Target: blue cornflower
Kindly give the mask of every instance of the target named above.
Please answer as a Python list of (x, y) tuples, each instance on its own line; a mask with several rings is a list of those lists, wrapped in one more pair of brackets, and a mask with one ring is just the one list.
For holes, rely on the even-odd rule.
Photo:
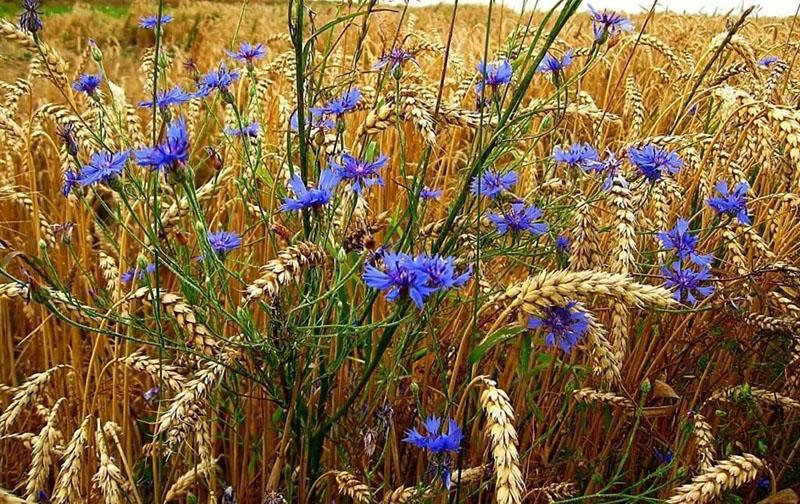
[(548, 52), (537, 68), (537, 72), (546, 73), (558, 74), (571, 65), (574, 58), (574, 51), (570, 49), (559, 59)]
[(378, 61), (374, 66), (375, 69), (383, 68), (391, 63), (390, 71), (394, 71), (402, 67), (405, 62), (412, 62), (414, 65), (419, 66), (418, 62), (416, 61), (414, 53), (405, 50), (399, 47), (394, 47), (390, 52), (380, 57)]
[(439, 189), (433, 189), (425, 185), (421, 190), (419, 195), (421, 199), (426, 200), (437, 200), (443, 195), (443, 190)]
[(603, 186), (603, 190), (608, 191), (612, 186), (615, 178), (619, 177), (622, 184), (627, 187), (627, 182), (621, 174), (622, 162), (614, 153), (607, 149), (606, 155), (606, 159), (592, 164), (591, 169), (596, 172), (605, 175)]
[(595, 39), (597, 43), (602, 43), (610, 36), (614, 36), (623, 31), (629, 31), (633, 30), (633, 25), (627, 18), (615, 12), (606, 9), (599, 11), (588, 5), (591, 15), (592, 25)]
[(141, 149), (136, 151), (136, 157), (137, 163), (141, 166), (148, 166), (152, 169), (166, 173), (170, 173), (184, 165), (188, 159), (189, 153), (189, 144), (188, 133), (185, 121), (182, 117), (173, 121), (168, 125), (165, 142), (155, 147)]
[(179, 86), (176, 86), (170, 89), (158, 92), (156, 95), (155, 101), (151, 100), (140, 101), (137, 107), (144, 108), (152, 108), (155, 104), (158, 108), (163, 109), (173, 105), (180, 105), (189, 102), (193, 98), (191, 94), (183, 89)]
[(509, 191), (518, 181), (518, 174), (514, 171), (501, 175), (492, 169), (488, 169), (480, 175), (472, 179), (471, 186), (471, 192), (477, 196), (485, 196), (494, 199), (503, 191)]
[(760, 59), (757, 63), (758, 66), (764, 69), (767, 69), (780, 60), (777, 56), (771, 55), (766, 55)]
[(684, 299), (692, 305), (696, 304), (698, 295), (703, 298), (710, 296), (714, 291), (714, 287), (702, 284), (713, 279), (709, 272), (708, 268), (702, 268), (698, 271), (694, 269), (684, 268), (679, 261), (672, 263), (671, 269), (664, 267), (660, 270), (664, 278), (666, 287), (675, 289), (673, 296), (675, 300), (680, 302)]
[(166, 14), (162, 14), (160, 21), (157, 14), (155, 15), (144, 16), (140, 18), (139, 25), (141, 28), (148, 29), (156, 29), (160, 25), (164, 25), (169, 23), (173, 21), (173, 16)]
[(230, 51), (226, 51), (229, 56), (241, 62), (252, 64), (255, 60), (263, 58), (267, 52), (265, 47), (262, 43), (253, 44), (246, 42), (242, 42), (236, 52)]
[(764, 490), (769, 490), (771, 486), (771, 482), (770, 478), (766, 477), (764, 477), (759, 480), (757, 484), (758, 487)]
[(437, 289), (428, 285), (429, 276), (416, 266), (413, 258), (406, 254), (402, 253), (385, 252), (382, 256), (384, 267), (383, 271), (369, 264), (365, 267), (363, 278), (366, 285), (372, 288), (386, 291), (385, 295), (386, 301), (395, 301), (402, 295), (407, 295), (421, 309), (426, 298)]
[(538, 222), (542, 216), (541, 210), (535, 206), (528, 206), (521, 202), (519, 203), (514, 203), (510, 206), (510, 210), (502, 214), (494, 213), (490, 213), (486, 216), (495, 226), (499, 234), (503, 235), (510, 231), (513, 234), (519, 233), (523, 231), (527, 231), (534, 235), (540, 235), (546, 233), (549, 227), (547, 223), (542, 222)]
[(384, 182), (378, 171), (388, 163), (388, 158), (384, 155), (380, 155), (375, 161), (369, 162), (365, 160), (357, 158), (345, 152), (341, 157), (341, 164), (331, 160), (329, 163), (330, 167), (341, 180), (351, 181), (354, 193), (361, 194), (364, 187), (368, 188), (374, 185), (383, 186)]
[(295, 198), (291, 198), (287, 197), (281, 207), (281, 211), (293, 211), (311, 208), (315, 208), (326, 205), (330, 202), (334, 190), (340, 181), (339, 177), (332, 169), (327, 169), (321, 172), (319, 182), (317, 187), (307, 188), (300, 176), (296, 174), (291, 177), (289, 181), (289, 186), (295, 194)]
[(434, 454), (439, 454), (447, 452), (456, 452), (460, 451), (460, 446), (463, 439), (463, 434), (457, 423), (452, 418), (448, 422), (448, 430), (447, 434), (441, 433), (442, 423), (440, 418), (433, 415), (426, 418), (423, 424), (425, 428), (425, 434), (421, 433), (415, 428), (406, 430), (406, 436), (403, 441)]
[(736, 217), (741, 224), (746, 225), (751, 225), (751, 220), (747, 208), (747, 193), (750, 187), (746, 181), (739, 182), (734, 188), (733, 192), (729, 193), (727, 181), (719, 181), (715, 186), (720, 197), (707, 198), (707, 205), (721, 215), (727, 215), (731, 217)]
[(658, 235), (663, 247), (667, 250), (674, 250), (680, 260), (688, 259), (699, 266), (708, 267), (712, 259), (712, 255), (701, 255), (696, 252), (696, 247), (699, 239), (696, 236), (689, 233), (689, 222), (681, 217), (677, 222), (674, 228), (670, 230), (658, 233)]
[(502, 61), (490, 62), (481, 61), (477, 64), (477, 68), (481, 75), (481, 79), (476, 85), (476, 93), (479, 95), (483, 94), (484, 86), (489, 86), (492, 91), (496, 91), (499, 86), (510, 83), (513, 73), (512, 66), (508, 60), (500, 60)]
[(257, 138), (261, 131), (259, 123), (255, 122), (252, 122), (241, 129), (237, 128), (226, 128), (224, 131), (225, 134), (231, 136), (243, 136), (253, 138)]
[(200, 78), (198, 86), (197, 96), (202, 97), (206, 97), (215, 89), (223, 93), (227, 93), (229, 88), (239, 77), (239, 72), (235, 71), (229, 71), (223, 62), (217, 70), (212, 70)]
[(556, 163), (564, 164), (573, 168), (580, 168), (585, 171), (598, 170), (599, 158), (597, 151), (592, 146), (587, 143), (575, 143), (567, 149), (556, 147), (553, 152), (553, 158)]
[(650, 143), (639, 149), (632, 147), (628, 149), (628, 157), (633, 164), (637, 167), (648, 181), (655, 182), (668, 174), (674, 175), (680, 170), (683, 165), (682, 159), (675, 153), (661, 149)]
[(129, 151), (118, 152), (120, 153), (102, 152), (96, 153), (92, 155), (90, 163), (82, 167), (78, 177), (77, 182), (82, 186), (89, 186), (96, 183), (106, 183), (122, 174), (125, 165), (129, 157)]
[(99, 87), (102, 81), (102, 74), (82, 74), (73, 84), (73, 89), (78, 92), (83, 92), (92, 97)]
[(446, 258), (439, 255), (430, 256), (423, 253), (415, 258), (413, 262), (413, 267), (428, 276), (428, 285), (433, 288), (440, 291), (460, 287), (466, 284), (472, 275), (472, 269), (471, 267), (459, 275), (456, 273), (455, 264), (455, 260), (452, 256)]
[[(335, 125), (333, 121), (325, 116), (325, 114), (318, 108), (312, 108), (304, 115), (305, 125), (307, 129), (323, 131), (327, 129), (333, 129)], [(299, 121), (297, 111), (295, 111), (290, 118), (290, 128), (295, 132), (299, 131), (298, 123)]]
[(23, 0), (22, 3), (23, 12), (19, 16), (19, 25), (21, 30), (30, 34), (34, 34), (41, 30), (43, 26), (41, 19), (41, 14), (39, 10), (40, 4), (38, 0)]
[(654, 454), (657, 461), (660, 465), (666, 465), (672, 462), (673, 458), (673, 454), (670, 449), (665, 449), (663, 452), (657, 448), (654, 447)]
[[(332, 100), (316, 110), (320, 113), (338, 118), (342, 117), (343, 115), (356, 109), (361, 101), (362, 95), (361, 91), (356, 88), (352, 88), (341, 96)], [(314, 109), (312, 109), (312, 114), (314, 113)]]
[(148, 263), (142, 271), (139, 267), (130, 268), (125, 272), (120, 275), (120, 280), (123, 284), (127, 284), (135, 280), (141, 280), (145, 278), (145, 274), (153, 274), (156, 270), (156, 265), (153, 263)]
[(63, 143), (68, 153), (72, 156), (77, 156), (79, 148), (75, 134), (75, 127), (73, 122), (69, 122), (57, 127), (57, 135)]
[(71, 170), (67, 170), (64, 175), (64, 180), (61, 191), (63, 196), (68, 196), (74, 187), (78, 186), (80, 183), (78, 174)]
[(236, 232), (220, 231), (215, 233), (209, 231), (207, 234), (207, 240), (213, 252), (222, 258), (228, 253), (242, 246), (241, 238)]
[(555, 242), (555, 247), (557, 252), (564, 254), (569, 253), (571, 243), (568, 237), (564, 235), (557, 235)]
[(545, 337), (545, 344), (549, 346), (557, 345), (566, 353), (570, 353), (571, 349), (580, 341), (589, 329), (589, 321), (587, 315), (581, 310), (576, 308), (577, 302), (571, 301), (562, 306), (556, 305), (542, 309), (542, 318), (530, 316), (528, 320), (528, 329), (540, 329), (548, 332)]

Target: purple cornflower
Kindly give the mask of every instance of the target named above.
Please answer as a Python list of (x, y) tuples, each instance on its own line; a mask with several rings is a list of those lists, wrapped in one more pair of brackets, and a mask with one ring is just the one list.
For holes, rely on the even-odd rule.
[(142, 394), (143, 399), (151, 406), (155, 398), (159, 395), (160, 391), (160, 387), (156, 385), (152, 387), (146, 391)]
[(780, 60), (777, 56), (771, 55), (766, 55), (760, 59), (756, 64), (763, 69), (767, 69)]
[(215, 233), (209, 231), (207, 234), (207, 240), (213, 252), (222, 258), (228, 253), (242, 246), (241, 238), (236, 232), (220, 231)]
[(77, 156), (79, 148), (74, 131), (74, 123), (70, 122), (63, 125), (59, 125), (57, 129), (57, 135), (64, 144), (68, 153), (73, 156)]
[(399, 47), (394, 47), (390, 52), (380, 57), (378, 61), (374, 66), (375, 69), (383, 68), (390, 64), (392, 64), (390, 68), (392, 72), (401, 68), (405, 62), (410, 62), (418, 67), (419, 65), (415, 58), (414, 53), (405, 50)]
[(610, 36), (614, 36), (623, 31), (629, 31), (633, 30), (633, 25), (627, 18), (613, 11), (605, 9), (599, 11), (588, 5), (591, 14), (592, 26), (596, 43), (602, 43)]
[(328, 204), (332, 196), (334, 190), (340, 181), (340, 179), (333, 170), (327, 169), (321, 172), (319, 182), (317, 187), (307, 188), (300, 176), (296, 174), (291, 177), (289, 181), (289, 186), (295, 194), (295, 198), (291, 198), (287, 197), (281, 207), (281, 211), (293, 211), (311, 208), (317, 208)]
[(141, 166), (148, 166), (152, 169), (166, 173), (171, 173), (184, 165), (188, 159), (189, 153), (189, 140), (185, 121), (182, 117), (173, 121), (168, 125), (165, 142), (155, 147), (137, 150), (135, 154), (137, 163)]
[(675, 153), (661, 149), (650, 143), (639, 149), (632, 147), (628, 149), (628, 157), (632, 163), (636, 166), (648, 181), (655, 182), (668, 174), (674, 175), (680, 170), (683, 165), (682, 159)]
[(481, 75), (481, 79), (476, 85), (476, 92), (479, 96), (483, 94), (485, 86), (489, 86), (493, 92), (500, 86), (510, 83), (513, 74), (513, 70), (509, 60), (504, 60), (493, 62), (480, 61), (477, 65), (477, 69)]
[(146, 29), (155, 29), (161, 25), (167, 24), (173, 21), (173, 16), (166, 14), (162, 14), (160, 20), (157, 13), (154, 15), (144, 16), (140, 18), (139, 23), (139, 27)]
[(64, 175), (64, 180), (61, 191), (63, 196), (67, 197), (76, 186), (80, 185), (79, 175), (71, 170), (67, 170)]
[(423, 424), (425, 428), (424, 434), (420, 432), (415, 428), (406, 430), (406, 436), (403, 441), (434, 454), (440, 454), (446, 452), (458, 452), (463, 438), (463, 434), (457, 423), (452, 418), (448, 422), (448, 431), (446, 435), (442, 431), (442, 420), (434, 415), (433, 415), (426, 418)]
[(375, 161), (369, 162), (365, 160), (359, 159), (349, 154), (345, 153), (341, 155), (341, 164), (331, 160), (329, 163), (330, 167), (341, 180), (350, 181), (354, 192), (361, 195), (363, 188), (368, 188), (374, 185), (383, 186), (384, 182), (378, 171), (388, 163), (388, 158), (384, 155), (380, 155)]
[(456, 273), (454, 257), (443, 257), (439, 255), (429, 256), (423, 253), (416, 257), (413, 262), (413, 267), (428, 276), (428, 285), (436, 290), (444, 290), (461, 287), (467, 283), (472, 274), (472, 267), (460, 274)]
[(542, 309), (542, 318), (529, 316), (527, 328), (548, 331), (545, 337), (545, 345), (550, 346), (556, 345), (566, 353), (570, 353), (571, 349), (580, 341), (589, 329), (589, 321), (587, 315), (581, 310), (576, 308), (577, 302), (571, 301), (562, 306), (555, 305)]
[(675, 300), (681, 302), (684, 298), (689, 303), (693, 305), (697, 303), (697, 297), (706, 298), (714, 292), (714, 287), (710, 285), (704, 285), (704, 283), (713, 279), (709, 272), (708, 268), (702, 268), (698, 271), (694, 269), (686, 268), (682, 267), (681, 262), (677, 261), (672, 264), (671, 269), (663, 266), (661, 273), (665, 280), (665, 287), (675, 289), (673, 296)]
[(568, 237), (564, 235), (557, 235), (555, 242), (555, 247), (557, 252), (564, 254), (569, 253), (571, 243)]
[(78, 176), (77, 183), (84, 187), (99, 183), (106, 183), (122, 174), (125, 165), (129, 157), (129, 152), (125, 151), (117, 153), (105, 152), (106, 151), (92, 154), (90, 164), (83, 166)]
[(120, 275), (120, 280), (122, 284), (127, 284), (135, 280), (139, 281), (144, 279), (146, 274), (151, 274), (156, 271), (156, 267), (154, 263), (148, 263), (143, 270), (138, 267), (130, 268), (125, 272)]
[(102, 74), (82, 74), (73, 84), (73, 89), (78, 92), (83, 92), (88, 95), (93, 96), (99, 87), (102, 81)]
[(183, 89), (179, 86), (176, 86), (170, 89), (158, 92), (156, 95), (155, 101), (151, 100), (140, 101), (137, 106), (140, 108), (151, 108), (155, 105), (160, 109), (165, 109), (170, 106), (183, 104), (189, 102), (193, 98), (191, 94)]
[(384, 267), (383, 271), (372, 265), (367, 265), (363, 274), (363, 278), (366, 285), (374, 289), (386, 291), (385, 295), (386, 301), (395, 301), (402, 295), (408, 295), (419, 309), (423, 307), (425, 299), (437, 289), (428, 285), (429, 276), (417, 267), (414, 260), (409, 255), (402, 253), (385, 252), (382, 257)]
[(674, 228), (670, 230), (657, 233), (663, 247), (667, 250), (674, 250), (680, 260), (688, 259), (698, 266), (706, 267), (710, 266), (712, 258), (710, 254), (705, 255), (697, 254), (696, 249), (698, 239), (696, 236), (689, 233), (689, 222), (683, 218), (679, 218)]
[(491, 199), (495, 199), (501, 192), (510, 190), (518, 181), (518, 174), (514, 171), (501, 175), (492, 169), (488, 169), (480, 175), (472, 179), (471, 186), (471, 192), (477, 196), (485, 196)]
[(200, 78), (198, 85), (197, 97), (207, 97), (214, 89), (218, 90), (222, 93), (228, 93), (229, 88), (239, 77), (239, 72), (235, 71), (229, 71), (223, 62), (217, 70), (212, 70)]
[(439, 189), (433, 189), (425, 185), (421, 190), (419, 195), (421, 199), (426, 200), (437, 200), (443, 195), (443, 190)]
[(503, 235), (510, 231), (513, 235), (525, 231), (537, 236), (546, 233), (548, 229), (548, 224), (543, 222), (538, 222), (542, 216), (541, 210), (535, 206), (528, 206), (520, 202), (512, 204), (507, 212), (501, 214), (495, 213), (490, 213), (486, 216), (495, 226), (499, 234)]
[(256, 60), (263, 58), (267, 52), (265, 47), (262, 43), (253, 44), (246, 42), (242, 42), (236, 52), (230, 51), (226, 51), (230, 57), (244, 63), (251, 64)]
[[(332, 116), (338, 119), (342, 117), (343, 115), (356, 109), (361, 101), (362, 95), (361, 91), (356, 88), (352, 88), (341, 96), (334, 99), (316, 110), (319, 113)], [(312, 109), (312, 114), (314, 113), (314, 109)]]
[[(331, 119), (325, 117), (325, 114), (318, 108), (311, 108), (308, 113), (304, 114), (305, 126), (313, 132), (314, 130), (321, 131), (328, 129), (333, 129), (335, 125)], [(297, 110), (295, 111), (290, 118), (290, 128), (295, 132), (299, 131)]]
[(241, 136), (253, 138), (257, 138), (261, 131), (259, 123), (255, 122), (245, 125), (242, 129), (236, 128), (226, 128), (224, 131), (225, 134), (231, 136)]
[(731, 217), (736, 217), (741, 224), (746, 225), (751, 225), (751, 220), (747, 208), (747, 193), (750, 188), (749, 184), (745, 181), (739, 182), (734, 188), (732, 193), (729, 193), (727, 181), (717, 181), (715, 187), (720, 196), (706, 199), (707, 205), (721, 215), (727, 215)]
[(34, 34), (41, 30), (43, 26), (41, 19), (41, 14), (39, 10), (40, 4), (38, 0), (23, 0), (22, 3), (23, 12), (19, 16), (19, 26), (22, 31), (32, 34)]
[(537, 68), (537, 72), (546, 73), (559, 74), (566, 68), (571, 65), (574, 58), (574, 51), (570, 49), (559, 59), (548, 52)]
[(553, 158), (556, 163), (563, 164), (573, 168), (580, 168), (585, 171), (598, 170), (599, 158), (598, 153), (592, 146), (587, 143), (575, 143), (567, 149), (556, 147), (553, 152)]

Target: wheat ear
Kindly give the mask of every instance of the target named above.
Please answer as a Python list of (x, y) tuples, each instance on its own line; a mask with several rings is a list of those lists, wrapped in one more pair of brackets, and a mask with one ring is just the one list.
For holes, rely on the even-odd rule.
[(690, 483), (678, 487), (675, 494), (666, 501), (669, 504), (703, 504), (714, 500), (726, 491), (734, 489), (755, 479), (759, 470), (765, 468), (764, 462), (752, 454), (743, 454), (741, 455), (734, 455), (710, 467), (702, 473), (694, 477)]
[(526, 492), (519, 465), (518, 444), (517, 434), (513, 422), (514, 418), (513, 409), (507, 394), (499, 388), (494, 380), (484, 377), (480, 380), (484, 388), (479, 401), (487, 418), (486, 435), (490, 439), (496, 479), (496, 503), (501, 504), (517, 504), (522, 502), (522, 495)]

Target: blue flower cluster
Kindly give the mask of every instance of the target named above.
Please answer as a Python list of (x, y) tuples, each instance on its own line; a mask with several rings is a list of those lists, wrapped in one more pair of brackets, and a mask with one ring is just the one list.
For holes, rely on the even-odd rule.
[(713, 293), (714, 288), (706, 283), (714, 279), (709, 272), (713, 258), (712, 254), (699, 254), (696, 249), (699, 239), (689, 232), (689, 221), (679, 218), (674, 228), (659, 233), (658, 236), (664, 249), (675, 253), (677, 260), (671, 264), (671, 267), (662, 267), (661, 273), (665, 280), (666, 287), (674, 289), (674, 298), (680, 302), (684, 300), (693, 305), (697, 303), (698, 297), (705, 298)]
[(463, 433), (455, 420), (449, 418), (447, 434), (443, 432), (442, 420), (433, 414), (426, 418), (423, 423), (425, 429), (423, 434), (415, 428), (406, 430), (406, 436), (403, 441), (427, 452), (435, 458), (434, 464), (435, 471), (441, 479), (445, 487), (449, 489), (451, 485), (451, 462), (449, 456), (460, 451), (463, 438)]
[(733, 192), (729, 192), (728, 185), (726, 181), (719, 181), (715, 187), (720, 196), (707, 199), (707, 205), (720, 215), (725, 215), (731, 217), (735, 217), (742, 225), (751, 225), (751, 219), (747, 207), (747, 194), (750, 188), (749, 184), (745, 181), (740, 182), (734, 187)]
[(585, 312), (577, 308), (577, 302), (571, 301), (562, 306), (551, 306), (544, 309), (541, 317), (528, 317), (528, 329), (548, 331), (545, 337), (545, 344), (549, 346), (557, 346), (566, 353), (570, 353), (571, 349), (583, 338), (589, 328), (589, 319)]

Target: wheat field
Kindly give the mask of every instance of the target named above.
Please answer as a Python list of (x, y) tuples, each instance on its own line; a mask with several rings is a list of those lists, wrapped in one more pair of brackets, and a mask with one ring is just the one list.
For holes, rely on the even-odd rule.
[(631, 16), (602, 9), (577, 12), (581, 0), (564, 0), (552, 12), (515, 12), (499, 5), (418, 7), (359, 0), (343, 3), (136, 2), (109, 13), (90, 3), (51, 13), (34, 0), (26, 0), (0, 23), (0, 503), (249, 503), (796, 502), (800, 475), (800, 75), (796, 65), (800, 36), (794, 19), (764, 19), (748, 10), (715, 17), (654, 13)]

